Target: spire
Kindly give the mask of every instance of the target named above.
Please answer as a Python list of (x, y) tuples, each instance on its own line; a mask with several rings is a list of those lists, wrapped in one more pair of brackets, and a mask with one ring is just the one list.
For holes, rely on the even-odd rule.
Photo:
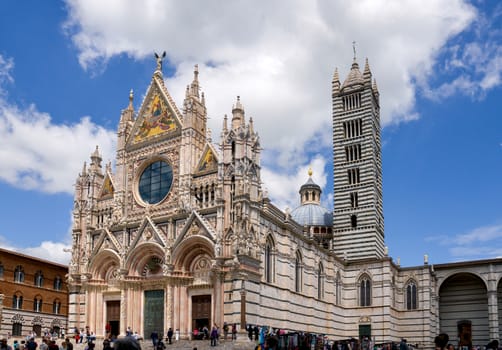
[(223, 130), (221, 131), (226, 132), (227, 132), (228, 128), (227, 121), (228, 123), (228, 119), (227, 114), (224, 115), (223, 126)]
[(129, 97), (129, 101), (128, 110), (132, 111), (134, 109), (133, 104), (134, 95), (133, 93), (133, 89), (131, 89), (130, 92)]
[(243, 125), (244, 125), (244, 109), (240, 101), (240, 96), (237, 96), (237, 100), (232, 110), (233, 117), (232, 118), (232, 129), (235, 129)]
[(83, 167), (81, 175), (84, 176), (88, 175), (87, 174), (87, 164), (85, 160), (83, 166)]
[(375, 80), (374, 78), (372, 87), (373, 93), (377, 96), (379, 96), (379, 91), (377, 85), (376, 79)]
[(251, 135), (255, 132), (254, 131), (253, 119), (252, 116), (249, 120), (249, 131)]
[(91, 154), (90, 159), (91, 157), (91, 170), (96, 171), (99, 173), (101, 173), (101, 164), (102, 158), (99, 152), (99, 149), (97, 145), (95, 151)]
[(191, 84), (190, 95), (196, 97), (194, 98), (199, 99), (199, 87), (198, 74), (199, 74), (198, 70), (198, 66), (197, 63), (194, 67), (194, 76), (193, 80)]
[(349, 74), (345, 80), (342, 86), (342, 90), (343, 90), (347, 87), (353, 87), (358, 88), (357, 84), (358, 85), (364, 85), (364, 79), (359, 69), (359, 66), (356, 59), (356, 54), (355, 41), (353, 41), (353, 53), (354, 51), (353, 62)]
[(368, 58), (366, 58), (365, 63), (365, 65), (363, 75), (365, 83), (370, 84), (371, 84), (372, 76), (369, 65)]
[(339, 68), (335, 68), (335, 69), (332, 81), (332, 92), (334, 93), (338, 93), (340, 89), (340, 83), (338, 69)]

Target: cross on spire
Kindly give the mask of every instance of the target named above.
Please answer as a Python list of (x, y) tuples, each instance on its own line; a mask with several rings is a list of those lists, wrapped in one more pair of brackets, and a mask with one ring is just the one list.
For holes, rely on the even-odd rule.
[(356, 60), (356, 41), (353, 41), (352, 43), (354, 56), (353, 59), (355, 63)]

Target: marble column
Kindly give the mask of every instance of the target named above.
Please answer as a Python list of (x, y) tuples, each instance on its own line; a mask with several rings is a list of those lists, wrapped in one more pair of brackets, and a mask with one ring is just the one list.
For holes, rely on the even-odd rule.
[(488, 309), (489, 331), (490, 339), (499, 339), (499, 325), (498, 308), (497, 291), (496, 284), (494, 289), (490, 288), (487, 293), (488, 297)]

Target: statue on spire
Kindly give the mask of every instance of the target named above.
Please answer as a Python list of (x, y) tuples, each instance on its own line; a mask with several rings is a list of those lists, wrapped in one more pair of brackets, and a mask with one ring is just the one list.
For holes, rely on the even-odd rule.
[(356, 41), (354, 41), (352, 42), (353, 48), (353, 54), (354, 52), (353, 60), (355, 63), (356, 59)]
[(161, 71), (162, 71), (162, 62), (166, 55), (166, 54), (165, 50), (161, 56), (159, 55), (155, 52), (154, 53), (156, 59), (157, 65), (156, 70)]

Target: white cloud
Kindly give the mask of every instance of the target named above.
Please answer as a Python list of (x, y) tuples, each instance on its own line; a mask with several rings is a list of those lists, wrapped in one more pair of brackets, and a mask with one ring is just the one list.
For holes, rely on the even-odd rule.
[(0, 247), (9, 250), (30, 256), (34, 256), (42, 259), (58, 263), (68, 265), (70, 261), (71, 257), (71, 253), (69, 251), (71, 245), (60, 242), (47, 241), (43, 241), (36, 247), (17, 247), (8, 243), (4, 237), (0, 236)]
[(470, 29), (453, 39), (453, 43), (443, 48), (441, 61), (444, 62), (444, 67), (437, 65), (436, 74), (444, 78), (440, 81), (423, 82), (424, 95), (434, 100), (441, 100), (459, 93), (474, 99), (482, 99), (488, 91), (502, 84), (502, 48), (500, 44), (502, 33), (500, 29), (500, 21), (502, 17), (502, 4), (498, 4), (493, 11), (486, 13), (480, 12), (471, 25)]
[[(65, 192), (73, 195), (73, 184), (78, 173), (82, 168), (84, 160), (88, 159), (95, 146), (99, 145), (104, 160), (113, 159), (115, 133), (93, 123), (89, 117), (84, 117), (77, 123), (68, 125), (52, 123), (50, 115), (39, 111), (34, 104), (24, 109), (9, 103), (1, 96), (6, 94), (0, 84), (0, 164), (0, 179), (14, 186), (27, 190), (36, 190), (50, 193)], [(6, 80), (13, 81), (10, 71), (14, 64), (12, 59), (4, 59), (0, 54), (0, 81), (3, 76)]]
[[(300, 205), (300, 199), (299, 190), (302, 185), (308, 181), (308, 169), (311, 168), (313, 172), (312, 180), (322, 188), (325, 186), (328, 175), (326, 172), (326, 159), (321, 155), (316, 155), (310, 163), (297, 167), (292, 175), (285, 175), (279, 172), (275, 172), (269, 168), (262, 169), (262, 177), (265, 189), (268, 190), (270, 195), (273, 199), (273, 204), (284, 211), (288, 207), (291, 211)], [(328, 196), (324, 206), (333, 207), (332, 196)]]
[[(426, 7), (419, 1), (292, 1), (255, 2), (237, 1), (226, 2), (216, 1), (131, 1), (67, 0), (68, 19), (64, 27), (77, 48), (80, 64), (90, 70), (101, 69), (113, 56), (125, 54), (140, 60), (152, 56), (152, 72), (154, 67), (153, 52), (167, 50), (168, 62), (175, 70), (174, 76), (167, 78), (167, 87), (179, 105), (183, 99), (186, 84), (190, 83), (193, 65), (199, 63), (201, 84), (206, 95), (210, 127), (216, 140), (221, 129), (223, 114), (229, 114), (236, 95), (240, 95), (248, 116), (253, 117), (264, 148), (264, 165), (269, 168), (270, 182), (275, 174), (281, 178), (295, 176), (291, 170), (306, 166), (310, 155), (321, 152), (328, 158), (331, 140), (331, 80), (335, 66), (339, 67), (342, 82), (348, 73), (352, 59), (352, 40), (357, 41), (359, 63), (362, 69), (367, 56), (381, 93), (382, 121), (383, 126), (418, 119), (420, 114), (415, 110), (416, 81), (426, 81), (432, 75), (439, 51), (450, 39), (468, 27), (478, 13), (471, 5), (459, 0), (428, 2)], [(279, 187), (266, 183), (280, 203), (284, 198)], [(266, 153), (273, 149), (274, 163), (267, 163)], [(316, 150), (306, 147), (316, 144)], [(315, 138), (317, 142), (308, 144)]]
[(496, 258), (502, 256), (502, 249), (499, 244), (502, 239), (502, 225), (496, 224), (494, 225), (484, 226), (476, 228), (468, 232), (451, 236), (445, 235), (427, 237), (425, 241), (432, 242), (437, 242), (440, 246), (446, 246), (451, 256), (460, 259), (458, 260), (479, 259)]

